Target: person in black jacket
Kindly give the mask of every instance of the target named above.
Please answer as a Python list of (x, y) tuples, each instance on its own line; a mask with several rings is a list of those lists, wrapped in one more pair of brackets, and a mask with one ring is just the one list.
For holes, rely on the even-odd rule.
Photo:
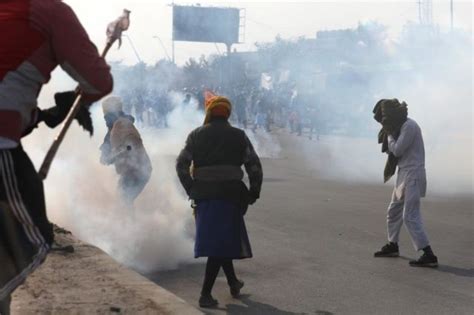
[[(178, 157), (176, 168), (179, 178), (195, 209), (196, 228), (195, 257), (208, 257), (204, 281), (199, 301), (200, 307), (211, 307), (219, 304), (211, 295), (212, 288), (221, 266), (225, 273), (232, 296), (237, 297), (244, 283), (236, 278), (232, 260), (237, 259), (252, 258), (252, 252), (244, 221), (244, 217), (249, 204), (253, 204), (260, 196), (263, 174), (260, 161), (250, 141), (243, 130), (232, 127), (228, 121), (231, 111), (231, 104), (229, 100), (223, 97), (215, 96), (206, 101), (206, 118), (203, 126), (196, 129), (189, 134), (184, 148)], [(243, 164), (249, 177), (250, 187), (249, 190), (242, 180), (244, 176), (242, 166)]]

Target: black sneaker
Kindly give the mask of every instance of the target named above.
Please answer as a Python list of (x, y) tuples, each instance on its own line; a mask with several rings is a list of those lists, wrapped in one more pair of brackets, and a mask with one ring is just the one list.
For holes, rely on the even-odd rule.
[(381, 250), (374, 253), (374, 257), (398, 257), (399, 255), (399, 251), (398, 244), (394, 243), (389, 243), (385, 245), (384, 245)]
[(205, 295), (201, 295), (200, 299), (199, 300), (199, 306), (204, 308), (208, 308), (213, 307), (218, 305), (218, 301), (217, 300), (213, 298), (211, 294), (207, 294)]
[(438, 267), (438, 261), (437, 257), (433, 254), (429, 254), (425, 253), (417, 260), (411, 260), (409, 263), (410, 266), (417, 267), (427, 267), (434, 268)]
[(236, 280), (232, 285), (228, 285), (230, 286), (230, 292), (233, 297), (236, 298), (240, 295), (240, 291), (243, 287), (244, 286), (244, 282), (240, 280)]

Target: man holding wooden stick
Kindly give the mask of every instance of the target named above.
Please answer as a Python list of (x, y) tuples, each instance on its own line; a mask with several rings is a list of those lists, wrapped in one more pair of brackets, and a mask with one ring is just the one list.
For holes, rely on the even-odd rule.
[(49, 81), (51, 72), (59, 65), (74, 79), (79, 83), (79, 90), (82, 96), (81, 109), (76, 117), (86, 130), (93, 131), (88, 111), (89, 104), (105, 96), (112, 90), (113, 82), (109, 67), (99, 53), (70, 7), (58, 0), (6, 0), (0, 2), (0, 106), (0, 311), (2, 315), (9, 314), (11, 294), (44, 260), (52, 244), (54, 235), (46, 214), (42, 181), (21, 145), (21, 138), (29, 133), (42, 121), (53, 128), (63, 121), (76, 97), (74, 92), (56, 95), (57, 106), (43, 111), (37, 108), (37, 98), (43, 84)]

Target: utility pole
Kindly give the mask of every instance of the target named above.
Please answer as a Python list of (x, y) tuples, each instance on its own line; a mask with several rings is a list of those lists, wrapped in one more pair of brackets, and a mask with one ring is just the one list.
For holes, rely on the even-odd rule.
[(451, 31), (453, 31), (454, 25), (454, 5), (453, 0), (451, 0), (450, 3), (450, 8), (451, 24)]
[[(175, 64), (175, 47), (174, 32), (174, 28), (173, 26), (172, 37), (172, 43), (171, 41), (172, 47), (172, 63)], [(174, 25), (174, 9), (175, 3), (174, 5), (174, 0), (173, 0), (170, 6), (172, 7), (172, 25)]]
[(230, 88), (232, 82), (233, 70), (232, 55), (231, 57), (232, 52), (231, 51), (232, 43), (225, 43), (227, 50), (227, 54), (226, 58), (227, 64), (227, 70), (228, 72), (226, 76), (226, 80), (225, 84), (226, 88)]
[(419, 20), (420, 24), (429, 26), (433, 25), (433, 5), (432, 0), (418, 0), (418, 8)]
[(172, 40), (172, 61), (174, 65), (175, 63), (175, 42), (173, 38)]
[(418, 12), (419, 20), (419, 24), (423, 24), (422, 15), (422, 11), (421, 7), (422, 3), (422, 0), (418, 0)]

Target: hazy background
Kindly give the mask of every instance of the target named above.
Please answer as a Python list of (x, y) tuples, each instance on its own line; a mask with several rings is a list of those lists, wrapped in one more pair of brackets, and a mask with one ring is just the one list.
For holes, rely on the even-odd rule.
[[(255, 42), (271, 41), (279, 34), (283, 39), (294, 38), (302, 36), (313, 38), (318, 30), (351, 28), (356, 27), (359, 22), (378, 21), (389, 27), (389, 32), (392, 38), (396, 38), (407, 21), (418, 21), (418, 0), (406, 1), (342, 1), (208, 1), (174, 1), (175, 4), (192, 5), (199, 3), (203, 6), (226, 6), (246, 9), (247, 18), (245, 36), (245, 43), (233, 46), (239, 51), (255, 50)], [(92, 40), (101, 48), (105, 40), (105, 26), (119, 15), (124, 7), (132, 11), (131, 15), (132, 23), (128, 34), (135, 45), (140, 57), (144, 62), (152, 64), (167, 56), (159, 41), (152, 36), (159, 36), (169, 55), (171, 54), (172, 14), (171, 1), (135, 0), (131, 1), (111, 0), (68, 0), (64, 2), (71, 5), (89, 33)], [(214, 44), (176, 42), (175, 50), (177, 63), (182, 64), (190, 57), (198, 57), (202, 54), (225, 52), (225, 46), (219, 43), (217, 50)], [(472, 1), (454, 1), (455, 9), (455, 26), (472, 32)], [(450, 0), (434, 0), (433, 5), (433, 21), (442, 28), (447, 28), (450, 23)], [(109, 56), (109, 60), (114, 61), (122, 60), (128, 64), (136, 63), (137, 59), (126, 37), (121, 52), (113, 50)]]
[[(91, 139), (74, 124), (53, 164), (50, 176), (45, 182), (48, 212), (51, 220), (70, 229), (82, 239), (99, 246), (120, 261), (142, 271), (175, 268), (179, 263), (193, 261), (193, 218), (189, 203), (181, 188), (174, 170), (174, 160), (185, 141), (187, 133), (202, 123), (203, 116), (195, 107), (183, 108), (179, 103), (183, 96), (176, 92), (169, 129), (141, 129), (144, 143), (153, 163), (152, 178), (132, 210), (122, 204), (116, 190), (118, 178), (113, 168), (99, 164), (99, 148), (106, 131), (100, 106), (94, 106), (95, 136)], [(377, 87), (379, 91), (357, 108), (347, 107), (348, 111), (357, 112), (364, 126), (350, 126), (340, 135), (326, 135), (318, 142), (298, 142), (299, 148), (307, 163), (301, 166), (316, 170), (319, 176), (337, 180), (360, 182), (381, 183), (385, 158), (376, 142), (376, 132), (379, 127), (372, 119), (370, 111), (375, 99), (397, 97), (408, 102), (410, 115), (422, 125), (426, 143), (428, 179), (431, 194), (472, 194), (473, 157), (472, 48), (465, 45), (466, 41), (449, 36), (449, 1), (434, 1), (434, 21), (447, 44), (441, 51), (421, 49), (407, 52), (411, 56), (418, 56), (426, 62), (423, 71), (413, 70), (408, 77), (392, 78)], [(295, 40), (301, 36), (314, 39), (318, 30), (355, 28), (362, 22), (369, 26), (372, 20), (388, 27), (384, 49), (389, 55), (400, 40), (403, 27), (409, 21), (418, 22), (417, 1), (390, 2), (384, 1), (360, 2), (353, 1), (309, 2), (201, 2), (200, 3), (245, 8), (247, 16), (246, 42), (235, 46), (237, 51), (256, 50), (255, 42), (272, 42), (278, 34), (284, 40)], [(171, 8), (168, 1), (66, 0), (72, 6), (100, 50), (105, 40), (105, 26), (127, 8), (132, 11), (130, 29), (127, 33), (134, 42), (141, 59), (151, 66), (167, 56), (155, 36), (159, 36), (169, 54), (171, 54)], [(41, 128), (23, 142), (38, 168), (57, 130)], [(176, 43), (176, 60), (180, 66), (191, 57), (220, 53), (225, 50), (223, 45), (188, 43)], [(76, 84), (58, 69), (40, 95), (39, 104), (42, 109), (51, 106), (54, 92), (73, 89)], [(264, 157), (271, 158), (280, 157), (280, 143), (277, 135), (247, 131), (257, 150)], [(472, 3), (455, 1), (455, 27), (472, 40)], [(132, 65), (138, 61), (128, 41), (126, 37), (120, 50), (113, 48), (107, 60)], [(354, 82), (341, 82), (340, 93), (354, 99), (359, 97), (351, 88)], [(362, 127), (374, 131), (373, 137), (351, 137), (351, 133)], [(398, 51), (393, 60), (411, 59)], [(118, 80), (140, 82), (141, 77), (126, 77)], [(194, 4), (176, 0), (175, 4)]]

